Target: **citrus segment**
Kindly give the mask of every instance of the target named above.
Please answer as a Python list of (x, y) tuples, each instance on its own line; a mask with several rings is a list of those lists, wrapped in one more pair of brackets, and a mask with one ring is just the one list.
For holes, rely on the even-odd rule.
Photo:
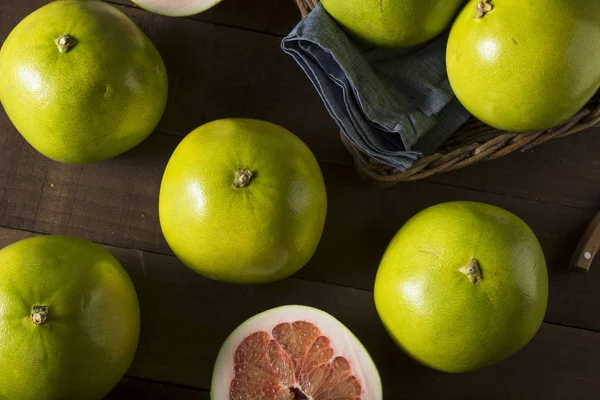
[(317, 326), (305, 321), (296, 321), (277, 325), (270, 335), (266, 332), (253, 333), (240, 344), (235, 353), (235, 378), (232, 382), (230, 396), (232, 400), (239, 400), (256, 397), (279, 399), (288, 399), (311, 398), (316, 400), (337, 399), (359, 399), (362, 392), (362, 388), (357, 378), (353, 375), (349, 361), (342, 357), (334, 357), (330, 339), (322, 335)]

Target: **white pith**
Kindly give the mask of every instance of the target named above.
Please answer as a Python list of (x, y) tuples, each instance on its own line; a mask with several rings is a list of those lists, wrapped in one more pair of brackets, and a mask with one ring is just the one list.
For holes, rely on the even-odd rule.
[(331, 339), (331, 346), (334, 351), (334, 357), (339, 356), (346, 358), (350, 363), (353, 375), (358, 379), (363, 389), (361, 400), (382, 400), (382, 391), (380, 377), (375, 365), (366, 350), (354, 335), (340, 322), (329, 314), (315, 308), (304, 306), (293, 305), (280, 307), (266, 311), (251, 318), (238, 327), (227, 339), (219, 352), (213, 373), (211, 388), (211, 400), (229, 400), (230, 384), (234, 377), (234, 358), (236, 349), (243, 340), (251, 334), (262, 331), (271, 334), (274, 327), (279, 324), (300, 321), (307, 321), (318, 327), (322, 335)]
[(136, 4), (142, 8), (161, 15), (175, 17), (182, 17), (197, 14), (211, 8), (223, 0), (131, 0)]

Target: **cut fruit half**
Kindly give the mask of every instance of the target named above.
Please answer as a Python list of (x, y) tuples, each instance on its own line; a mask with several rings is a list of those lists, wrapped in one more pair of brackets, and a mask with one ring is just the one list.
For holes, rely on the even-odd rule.
[(341, 323), (329, 314), (311, 307), (293, 305), (276, 308), (259, 314), (240, 325), (226, 340), (218, 356), (212, 378), (211, 400), (247, 400), (251, 399), (272, 400), (382, 400), (381, 380), (375, 365), (366, 350), (355, 336)]
[(174, 17), (182, 17), (197, 14), (207, 10), (212, 7), (221, 2), (223, 0), (132, 0), (133, 3), (146, 10), (160, 15)]

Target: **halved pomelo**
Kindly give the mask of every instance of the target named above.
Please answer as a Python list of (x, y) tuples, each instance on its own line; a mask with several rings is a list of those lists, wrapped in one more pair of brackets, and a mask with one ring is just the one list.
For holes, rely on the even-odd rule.
[(132, 0), (133, 3), (146, 10), (160, 15), (174, 17), (180, 17), (192, 15), (200, 13), (209, 9), (222, 1), (223, 0)]
[(268, 310), (251, 318), (238, 327), (225, 342), (218, 356), (213, 374), (211, 393), (212, 400), (240, 400), (244, 399), (279, 400), (329, 400), (334, 399), (357, 400), (382, 400), (381, 380), (375, 365), (366, 350), (355, 336), (340, 322), (329, 314), (311, 307), (291, 305)]

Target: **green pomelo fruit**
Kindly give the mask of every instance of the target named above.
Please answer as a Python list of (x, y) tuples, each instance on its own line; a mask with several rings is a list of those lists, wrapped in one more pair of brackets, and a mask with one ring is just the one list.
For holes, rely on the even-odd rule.
[(129, 367), (137, 350), (140, 326), (140, 316), (137, 296), (130, 278), (116, 259), (102, 248), (85, 240), (63, 236), (41, 236), (19, 241), (0, 250), (0, 373), (0, 398), (14, 400), (100, 400), (121, 380)]
[(478, 369), (501, 361), (525, 346), (534, 336), (542, 324), (546, 309), (548, 294), (548, 279), (544, 255), (537, 239), (529, 227), (520, 219), (507, 211), (487, 204), (468, 202), (453, 202), (434, 206), (421, 212), (409, 220), (395, 236), (385, 253), (377, 274), (375, 286), (375, 301), (378, 312), (386, 328), (402, 349), (416, 360), (430, 367), (447, 372), (463, 372)]
[(408, 47), (423, 43), (442, 33), (450, 24), (464, 0), (322, 0), (323, 6), (328, 12), (348, 33), (363, 42), (375, 46), (397, 48)]
[(159, 215), (163, 234), (174, 253), (188, 267), (210, 278), (235, 283), (264, 283), (282, 279), (298, 271), (310, 260), (320, 240), (325, 223), (327, 203), (325, 185), (318, 163), (309, 149), (300, 139), (282, 127), (267, 122), (245, 119), (225, 119), (209, 123), (193, 131), (180, 143), (168, 163), (162, 181), (159, 199)]
[(471, 0), (456, 20), (452, 28), (447, 49), (447, 68), (451, 85), (461, 103), (476, 117), (489, 125), (498, 129), (521, 132), (548, 129), (564, 123), (581, 110), (600, 88), (600, 0), (494, 0), (486, 6), (490, 11), (479, 15), (476, 6), (482, 2)]
[(7, 114), (17, 129), (32, 146), (47, 157), (66, 163), (89, 163), (114, 157), (132, 148), (144, 140), (158, 124), (166, 105), (167, 95), (167, 74), (161, 57), (149, 39), (128, 17), (111, 5), (98, 1), (63, 0), (53, 2), (35, 11), (18, 24), (5, 41), (0, 52), (0, 99)]
[(220, 351), (214, 369), (211, 388), (211, 400), (256, 399), (291, 400), (304, 399), (324, 400), (349, 399), (382, 400), (382, 386), (378, 371), (367, 351), (353, 334), (339, 321), (323, 311), (306, 306), (290, 305), (269, 310), (255, 316), (243, 323), (227, 338)]

